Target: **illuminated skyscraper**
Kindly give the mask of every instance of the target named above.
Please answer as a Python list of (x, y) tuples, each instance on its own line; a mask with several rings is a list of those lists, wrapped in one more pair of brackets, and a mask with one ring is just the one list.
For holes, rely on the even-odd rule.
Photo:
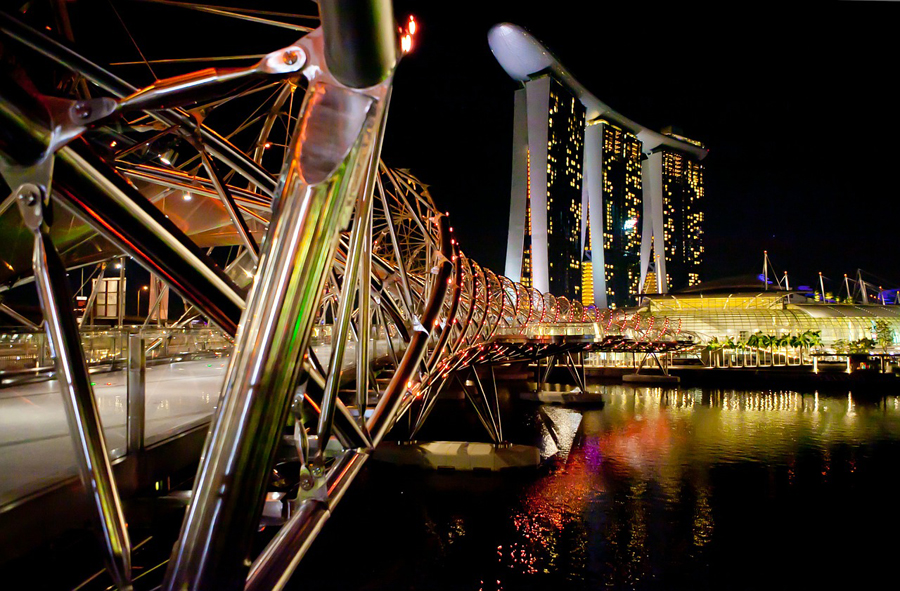
[(585, 107), (556, 80), (550, 78), (548, 125), (547, 184), (547, 235), (549, 278), (549, 286), (551, 293), (581, 300), (581, 274), (582, 244), (581, 228), (582, 216), (582, 165), (585, 123), (584, 119)]
[(524, 87), (515, 93), (515, 112), (513, 189), (515, 197), (510, 216), (511, 242), (515, 242), (515, 256), (507, 258), (506, 275), (542, 291), (581, 300), (582, 216), (582, 163), (584, 147), (584, 105), (558, 81), (549, 76), (540, 76), (524, 82)]
[[(701, 280), (701, 268), (704, 250), (703, 241), (703, 230), (704, 168), (694, 154), (667, 146), (649, 154), (645, 162), (646, 173), (654, 179), (648, 192), (652, 194), (649, 204), (650, 208), (645, 209), (645, 234), (641, 249), (643, 274), (642, 283), (648, 267), (655, 266), (657, 288), (664, 293), (672, 289), (678, 289), (699, 284)], [(663, 133), (688, 145), (704, 148), (701, 143), (684, 137), (667, 128)]]
[[(708, 152), (700, 143), (670, 132), (664, 134), (652, 131), (621, 115), (591, 94), (534, 37), (515, 25), (503, 24), (493, 27), (487, 36), (493, 53), (506, 72), (523, 85), (515, 94), (512, 183), (506, 275), (541, 290), (580, 299), (585, 305), (610, 306), (634, 305), (648, 274), (657, 277), (660, 291), (698, 283), (703, 252), (702, 233), (703, 168), (699, 163)], [(651, 252), (663, 253), (652, 266)]]
[(602, 180), (601, 198), (603, 206), (603, 248), (607, 304), (620, 307), (636, 304), (634, 295), (639, 292), (642, 200), (641, 167), (642, 153), (640, 140), (633, 134), (605, 120), (600, 120), (595, 123), (601, 127), (602, 150), (601, 154)]

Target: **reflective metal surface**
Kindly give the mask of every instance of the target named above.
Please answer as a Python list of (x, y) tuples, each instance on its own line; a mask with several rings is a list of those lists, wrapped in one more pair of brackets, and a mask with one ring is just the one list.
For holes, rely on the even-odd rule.
[(84, 488), (91, 497), (95, 509), (94, 520), (100, 531), (107, 567), (119, 589), (131, 589), (131, 546), (115, 480), (107, 453), (103, 430), (93, 393), (82, 349), (77, 325), (69, 303), (74, 300), (66, 286), (65, 269), (44, 228), (44, 206), (41, 191), (35, 186), (24, 185), (15, 192), (23, 218), (34, 235), (34, 251), (33, 266), (47, 332), (65, 405), (69, 428), (76, 450), (76, 458)]
[[(374, 97), (342, 88), (322, 77), (311, 85), (302, 111), (290, 162), (263, 246), (256, 278), (236, 340), (236, 346), (223, 389), (222, 404), (213, 423), (182, 534), (169, 565), (166, 589), (242, 589), (253, 534), (257, 529), (270, 469), (294, 389), (297, 385), (316, 310), (314, 304), (321, 298), (341, 227), (347, 224), (353, 201), (348, 198), (363, 186), (357, 163), (367, 164), (371, 159), (375, 136), (385, 112)], [(316, 39), (315, 32), (303, 40)]]

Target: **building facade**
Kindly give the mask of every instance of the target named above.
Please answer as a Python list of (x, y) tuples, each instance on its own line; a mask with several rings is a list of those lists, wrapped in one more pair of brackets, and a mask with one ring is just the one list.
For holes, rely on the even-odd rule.
[(637, 304), (635, 294), (639, 293), (642, 203), (641, 163), (642, 159), (641, 141), (635, 135), (607, 121), (601, 120), (596, 123), (601, 126), (602, 144), (601, 162), (602, 170), (602, 182), (601, 199), (603, 206), (603, 253), (606, 288), (607, 305), (611, 307), (623, 307)]
[(528, 286), (572, 299), (581, 299), (583, 242), (582, 235), (582, 196), (585, 107), (560, 81), (548, 76), (538, 76), (526, 82), (515, 94), (515, 113), (513, 179), (513, 202), (510, 212), (510, 231), (509, 252), (505, 272), (507, 276)]
[(582, 224), (582, 169), (584, 134), (584, 106), (562, 84), (551, 78), (549, 88), (547, 172), (547, 234), (549, 291), (554, 294), (580, 300), (582, 296), (582, 276), (581, 265), (583, 249), (581, 232)]
[[(666, 293), (670, 290), (698, 285), (702, 279), (702, 263), (704, 256), (703, 236), (704, 168), (700, 161), (688, 152), (665, 146), (647, 155), (644, 165), (647, 176), (656, 180), (649, 189), (650, 194), (645, 211), (645, 234), (641, 249), (642, 261), (641, 285), (643, 293)], [(675, 133), (669, 127), (662, 132), (684, 143), (702, 148), (702, 144)]]

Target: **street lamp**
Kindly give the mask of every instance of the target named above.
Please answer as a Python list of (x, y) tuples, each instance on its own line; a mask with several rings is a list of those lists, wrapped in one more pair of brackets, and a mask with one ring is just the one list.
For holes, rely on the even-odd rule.
[(141, 296), (142, 292), (147, 291), (149, 290), (149, 286), (145, 285), (146, 286), (142, 286), (138, 293), (137, 310), (137, 315), (140, 316), (140, 308)]

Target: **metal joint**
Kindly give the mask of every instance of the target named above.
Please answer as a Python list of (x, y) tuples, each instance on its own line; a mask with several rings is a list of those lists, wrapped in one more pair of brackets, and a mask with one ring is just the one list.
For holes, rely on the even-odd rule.
[(21, 214), (25, 224), (28, 228), (34, 232), (39, 231), (44, 221), (44, 206), (46, 191), (41, 187), (33, 183), (24, 183), (18, 187), (14, 194)]

